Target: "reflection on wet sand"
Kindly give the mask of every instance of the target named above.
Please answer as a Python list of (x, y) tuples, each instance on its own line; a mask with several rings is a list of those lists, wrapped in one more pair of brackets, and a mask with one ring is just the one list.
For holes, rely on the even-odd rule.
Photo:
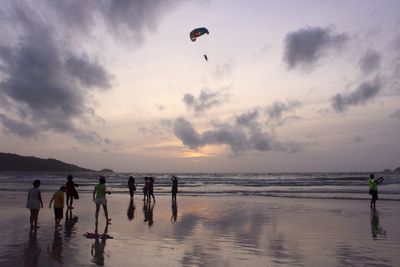
[(133, 220), (134, 218), (136, 206), (135, 208), (134, 200), (132, 199), (131, 199), (130, 200), (127, 212), (127, 216), (129, 221)]
[(178, 210), (177, 201), (175, 197), (172, 201), (171, 209), (172, 211), (171, 222), (174, 223), (177, 221), (177, 214)]
[(371, 226), (371, 231), (372, 237), (375, 241), (376, 240), (380, 238), (386, 238), (387, 235), (385, 230), (380, 226), (379, 215), (378, 211), (374, 209), (372, 209), (371, 212), (371, 220), (370, 218)]
[(53, 242), (51, 248), (49, 247), (48, 246), (47, 250), (50, 255), (50, 258), (55, 261), (59, 263), (63, 264), (63, 257), (62, 253), (63, 249), (62, 244), (62, 238), (60, 232), (60, 230), (56, 228), (54, 232)]
[(91, 256), (93, 257), (92, 262), (100, 266), (104, 266), (104, 252), (106, 244), (106, 240), (111, 237), (108, 236), (108, 224), (106, 224), (103, 234), (101, 235), (98, 234), (98, 227), (96, 224), (95, 231), (95, 237), (94, 239), (95, 241), (91, 247)]
[(147, 201), (145, 201), (143, 207), (144, 218), (144, 222), (147, 222), (149, 227), (150, 227), (154, 224), (153, 215), (153, 211), (155, 204), (155, 202)]
[(65, 237), (69, 237), (76, 232), (75, 225), (78, 221), (78, 216), (73, 216), (72, 211), (72, 209), (67, 209), (67, 210), (65, 214), (65, 220), (64, 231), (64, 235)]
[(41, 249), (37, 241), (37, 234), (36, 230), (32, 230), (29, 232), (28, 245), (24, 251), (24, 266), (38, 266), (38, 259), (41, 252)]

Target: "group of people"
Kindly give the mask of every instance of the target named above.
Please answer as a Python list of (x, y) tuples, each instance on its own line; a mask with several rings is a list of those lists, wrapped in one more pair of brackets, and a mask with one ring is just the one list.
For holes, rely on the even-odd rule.
[[(64, 201), (64, 193), (66, 196), (65, 202), (68, 209), (73, 209), (73, 203), (74, 199), (79, 199), (79, 195), (76, 189), (79, 186), (73, 180), (73, 176), (68, 174), (66, 184), (60, 187), (59, 190), (54, 193), (49, 204), (49, 209), (53, 205), (55, 220), (55, 228), (61, 226), (60, 223), (63, 217)], [(41, 181), (37, 179), (33, 181), (33, 188), (29, 189), (28, 194), (26, 208), (30, 209), (30, 228), (35, 229), (39, 228), (38, 223), (38, 215), (41, 207), (43, 209), (43, 201), (40, 189)], [(93, 192), (93, 201), (96, 205), (95, 218), (95, 224), (98, 225), (98, 218), (101, 205), (102, 206), (107, 224), (111, 224), (111, 219), (108, 214), (106, 194), (111, 194), (111, 191), (107, 190), (105, 177), (101, 176), (99, 179), (99, 183), (95, 185)], [(155, 179), (151, 176), (144, 178), (143, 192), (144, 196), (143, 201), (148, 201), (149, 203), (152, 197), (155, 203), (154, 186)], [(128, 186), (131, 199), (133, 199), (136, 188), (135, 180), (131, 175), (128, 180)], [(178, 191), (178, 182), (177, 178), (174, 174), (171, 179), (172, 181), (172, 199), (176, 201), (176, 195)]]

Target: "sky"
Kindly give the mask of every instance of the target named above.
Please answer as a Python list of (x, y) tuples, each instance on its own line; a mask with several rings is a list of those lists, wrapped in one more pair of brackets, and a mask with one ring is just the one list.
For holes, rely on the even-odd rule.
[[(154, 0), (84, 0), (50, 1), (6, 0), (0, 2), (0, 151), (44, 158), (53, 158), (95, 170), (109, 168), (119, 172), (285, 172), (376, 171), (400, 167), (400, 2), (393, 0), (310, 1)], [(190, 30), (204, 26), (210, 31), (192, 42), (189, 37)]]

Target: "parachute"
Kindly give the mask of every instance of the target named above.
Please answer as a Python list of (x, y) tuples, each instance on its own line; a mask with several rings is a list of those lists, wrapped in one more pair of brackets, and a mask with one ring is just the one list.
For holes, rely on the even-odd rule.
[[(192, 42), (195, 42), (197, 38), (205, 34), (209, 34), (209, 32), (207, 28), (203, 27), (199, 28), (197, 28), (191, 31), (190, 34), (190, 38)], [(206, 54), (204, 54), (204, 58), (207, 62), (208, 60), (208, 58)]]
[(192, 42), (196, 41), (196, 39), (204, 34), (209, 34), (209, 32), (207, 28), (203, 27), (201, 28), (197, 28), (191, 31), (190, 34), (190, 38)]

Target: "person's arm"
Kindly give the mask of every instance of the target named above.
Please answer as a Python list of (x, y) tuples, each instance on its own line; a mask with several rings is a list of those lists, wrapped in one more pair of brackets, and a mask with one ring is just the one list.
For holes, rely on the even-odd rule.
[(42, 192), (38, 191), (38, 196), (42, 209), (43, 207), (43, 203), (41, 193)]
[(95, 201), (95, 199), (96, 187), (93, 191), (93, 201)]
[(51, 207), (51, 205), (54, 199), (54, 196), (53, 196), (49, 204), (49, 210)]

